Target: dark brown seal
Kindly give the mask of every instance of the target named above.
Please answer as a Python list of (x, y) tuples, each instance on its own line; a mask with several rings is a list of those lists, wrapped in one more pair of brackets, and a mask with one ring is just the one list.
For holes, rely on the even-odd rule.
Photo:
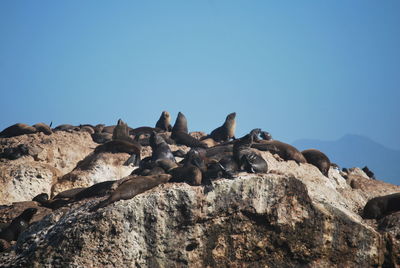
[(34, 197), (32, 200), (37, 202), (43, 207), (49, 208), (54, 210), (65, 206), (69, 204), (71, 202), (68, 200), (63, 199), (49, 200), (49, 197), (47, 193), (43, 193)]
[(26, 134), (32, 134), (37, 132), (36, 128), (33, 127), (22, 123), (18, 123), (4, 129), (1, 133), (0, 131), (0, 137), (3, 138), (8, 138), (16, 136), (18, 136)]
[(67, 131), (65, 132), (79, 131), (79, 127), (78, 126), (74, 126), (69, 124), (61, 124), (63, 125), (59, 125), (52, 130), (57, 131)]
[(307, 162), (303, 155), (293, 146), (283, 142), (276, 140), (264, 140), (263, 143), (256, 143), (252, 144), (252, 148), (255, 148), (262, 151), (268, 151), (272, 153), (273, 154), (278, 154), (281, 158), (285, 160), (285, 161), (292, 160), (296, 161), (296, 163), (305, 163)]
[(111, 125), (109, 126), (104, 126), (102, 132), (104, 132), (108, 133), (113, 134), (114, 128), (117, 126), (115, 125)]
[(88, 187), (83, 190), (76, 193), (73, 197), (73, 201), (78, 201), (86, 198), (103, 196), (110, 193), (113, 186), (117, 181), (115, 180), (109, 180), (111, 181), (106, 181), (94, 184), (92, 186)]
[(159, 119), (156, 123), (155, 127), (160, 129), (164, 131), (171, 131), (172, 129), (170, 122), (170, 116), (169, 112), (165, 111), (163, 111)]
[(97, 153), (105, 152), (116, 153), (124, 153), (140, 155), (140, 146), (137, 145), (126, 141), (116, 140), (112, 140), (96, 147), (94, 152)]
[(236, 122), (235, 118), (236, 116), (236, 112), (228, 114), (223, 125), (213, 130), (209, 136), (213, 139), (218, 142), (223, 141), (228, 141), (232, 138), (235, 139), (235, 134)]
[(90, 210), (93, 211), (106, 206), (114, 202), (121, 200), (125, 200), (130, 199), (137, 195), (153, 188), (160, 184), (168, 182), (172, 175), (164, 174), (159, 175), (149, 176), (129, 176), (123, 179), (124, 180), (110, 195), (107, 199), (101, 202)]
[(178, 131), (179, 132), (173, 132), (171, 136), (171, 137), (176, 143), (180, 145), (184, 145), (193, 148), (199, 147), (202, 148), (208, 148), (208, 145), (199, 140), (198, 140), (187, 133)]
[(173, 169), (168, 172), (172, 175), (170, 182), (185, 182), (193, 186), (201, 185), (202, 179), (202, 174), (201, 170), (197, 167), (192, 165), (186, 165), (188, 166), (178, 167)]
[(112, 134), (111, 134), (107, 132), (103, 132), (104, 126), (105, 128), (104, 124), (99, 124), (94, 127), (94, 132), (91, 136), (94, 142), (102, 144), (112, 140)]
[(150, 137), (150, 140), (149, 140), (152, 151), (151, 161), (155, 162), (166, 159), (171, 161), (176, 162), (173, 154), (169, 146), (161, 136), (155, 132), (153, 132)]
[(328, 177), (330, 165), (331, 165), (329, 158), (323, 153), (320, 151), (316, 149), (309, 149), (301, 152), (307, 161), (307, 163), (311, 164), (317, 167), (321, 172), (324, 176)]
[(186, 117), (180, 112), (179, 112), (175, 123), (173, 129), (172, 127), (171, 139), (172, 139), (178, 144), (185, 145), (189, 147), (196, 147), (207, 148), (208, 146), (195, 138), (188, 134), (188, 130)]
[(255, 138), (258, 136), (261, 130), (259, 129), (253, 129), (251, 132), (238, 140), (237, 139), (233, 145), (233, 158), (237, 163), (240, 170), (244, 170), (250, 173), (266, 173), (268, 170), (268, 166), (266, 161), (259, 155), (252, 150), (251, 147)]
[(368, 167), (369, 166), (366, 166), (362, 168), (362, 169), (370, 179), (374, 179), (374, 180), (376, 179), (375, 176), (374, 172), (371, 171)]
[(172, 135), (176, 132), (181, 132), (188, 133), (187, 119), (186, 118), (183, 113), (179, 112), (176, 120), (174, 125), (172, 129)]
[(95, 127), (90, 125), (80, 125), (79, 127), (81, 132), (86, 132), (92, 135), (93, 134), (95, 133)]
[(29, 223), (35, 213), (37, 212), (37, 208), (29, 208), (24, 210), (21, 214), (14, 219), (12, 221), (9, 226), (3, 229), (0, 233), (0, 239), (3, 239), (7, 241), (16, 241), (21, 233), (26, 230), (29, 225)]
[(396, 194), (392, 194), (384, 196), (376, 197), (368, 201), (365, 206), (363, 210), (363, 218), (368, 219), (380, 219), (387, 215), (397, 211), (400, 211), (400, 193), (394, 193)]
[[(69, 189), (59, 193), (55, 196), (54, 195), (53, 199), (63, 199), (63, 198), (67, 199), (71, 199), (75, 197), (78, 193), (86, 189), (85, 187), (78, 187), (80, 188), (75, 188)], [(35, 201), (34, 199), (33, 201)]]
[(113, 131), (113, 134), (112, 139), (115, 140), (127, 141), (128, 142), (133, 143), (133, 139), (129, 136), (129, 128), (127, 124), (128, 123), (126, 123), (120, 119), (119, 119)]
[(38, 123), (32, 126), (33, 127), (38, 131), (36, 132), (41, 132), (47, 135), (51, 135), (53, 133), (51, 129), (47, 124), (43, 123)]
[(140, 160), (140, 154), (141, 148), (140, 144), (136, 144), (121, 140), (112, 140), (96, 147), (94, 151), (96, 153), (106, 152), (115, 153), (127, 153), (131, 155), (131, 158), (127, 160), (128, 164), (132, 162), (135, 166), (139, 164)]

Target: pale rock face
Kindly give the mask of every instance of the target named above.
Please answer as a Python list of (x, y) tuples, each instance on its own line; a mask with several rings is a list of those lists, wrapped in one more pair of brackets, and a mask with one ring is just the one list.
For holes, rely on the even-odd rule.
[(21, 144), (27, 145), (29, 149), (29, 155), (20, 158), (16, 160), (0, 160), (0, 204), (7, 204), (20, 201), (30, 200), (35, 196), (41, 193), (46, 193), (50, 194), (51, 187), (57, 178), (71, 171), (76, 165), (81, 160), (93, 151), (97, 145), (93, 142), (91, 137), (88, 133), (78, 132), (71, 133), (65, 132), (57, 132), (48, 136), (42, 133), (23, 135), (11, 138), (1, 139), (0, 149), (8, 147), (15, 147)]
[(123, 165), (131, 155), (124, 153), (111, 154), (113, 153), (101, 153), (99, 154), (91, 154), (81, 161), (74, 170), (59, 178), (54, 184), (51, 189), (51, 195), (53, 196), (65, 190), (81, 187), (88, 187), (97, 183), (112, 180), (117, 180), (130, 175), (134, 168), (132, 165)]
[[(307, 164), (297, 164), (293, 161), (280, 161), (268, 152), (259, 152), (269, 165), (269, 174), (256, 174), (240, 173), (234, 180), (222, 179), (213, 181), (213, 187), (191, 186), (184, 183), (167, 183), (156, 187), (129, 200), (122, 200), (93, 212), (88, 211), (104, 198), (87, 199), (53, 211), (46, 210), (17, 241), (14, 252), (0, 253), (0, 266), (9, 267), (232, 267), (364, 267), (400, 265), (400, 254), (398, 213), (387, 216), (377, 223), (373, 220), (362, 220), (359, 212), (370, 198), (400, 191), (400, 187), (369, 179), (355, 168), (345, 179), (336, 169), (331, 169), (327, 178), (314, 166)], [(18, 187), (11, 189), (21, 199), (25, 188), (31, 197), (29, 182), (37, 189), (57, 192), (74, 187), (86, 186), (106, 180), (122, 178), (132, 171), (134, 167), (122, 165), (130, 155), (105, 153), (93, 155), (88, 142), (82, 150), (81, 158), (66, 172), (55, 167), (51, 161), (47, 164), (59, 171), (59, 176), (46, 165), (39, 169), (37, 165), (44, 163), (26, 158), (11, 161)], [(13, 206), (0, 210), (9, 220)], [(348, 179), (356, 180), (360, 188), (352, 189)], [(142, 158), (151, 154), (149, 147), (143, 147)], [(171, 146), (171, 150), (182, 149), (187, 152), (187, 147)], [(7, 202), (14, 196), (1, 196)], [(9, 181), (2, 175), (5, 186)], [(37, 178), (37, 173), (45, 179)], [(68, 162), (68, 155), (63, 161)], [(75, 151), (71, 155), (80, 153)]]

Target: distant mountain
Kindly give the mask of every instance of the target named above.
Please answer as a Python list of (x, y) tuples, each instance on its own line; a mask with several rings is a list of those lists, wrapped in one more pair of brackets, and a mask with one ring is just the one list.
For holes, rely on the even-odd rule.
[(300, 139), (291, 144), (300, 150), (312, 148), (318, 149), (324, 152), (330, 158), (331, 162), (338, 164), (341, 168), (346, 167), (362, 167), (367, 166), (375, 173), (375, 177), (380, 180), (394, 184), (400, 185), (400, 151), (390, 149), (366, 137), (358, 135), (349, 135), (344, 136), (338, 140), (334, 141), (325, 141), (309, 139)]

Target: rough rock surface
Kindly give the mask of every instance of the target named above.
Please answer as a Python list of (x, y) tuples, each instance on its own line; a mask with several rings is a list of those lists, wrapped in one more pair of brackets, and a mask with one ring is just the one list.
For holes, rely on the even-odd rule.
[(10, 160), (0, 159), (0, 204), (7, 204), (20, 201), (30, 200), (35, 196), (43, 192), (50, 194), (51, 187), (56, 179), (74, 169), (77, 163), (93, 151), (98, 144), (94, 143), (89, 133), (79, 132), (70, 133), (61, 131), (52, 134), (48, 136), (42, 133), (23, 135), (11, 138), (4, 138), (0, 139), (0, 152), (9, 147), (15, 147), (21, 144), (27, 145), (29, 149), (29, 155), (20, 158), (15, 160)]
[(81, 187), (87, 187), (100, 182), (120, 179), (129, 175), (134, 169), (134, 167), (130, 165), (123, 165), (131, 155), (124, 153), (111, 154), (113, 153), (100, 153), (98, 154), (90, 154), (77, 164), (76, 168), (72, 171), (59, 178), (54, 184), (51, 189), (51, 195), (53, 196), (65, 190)]
[[(400, 192), (400, 187), (369, 178), (359, 169), (353, 169), (345, 179), (337, 169), (331, 169), (327, 178), (314, 166), (307, 164), (298, 165), (293, 161), (284, 162), (267, 152), (260, 152), (270, 166), (268, 174), (253, 174), (241, 173), (234, 180), (222, 179), (214, 181), (212, 189), (201, 186), (190, 186), (184, 183), (167, 183), (128, 200), (122, 200), (94, 212), (88, 211), (103, 198), (87, 199), (53, 211), (43, 211), (39, 218), (21, 235), (11, 252), (0, 253), (0, 266), (7, 267), (331, 267), (394, 267), (400, 264), (400, 213), (394, 213), (378, 221), (361, 219), (360, 212), (367, 200), (376, 196)], [(106, 167), (94, 173), (93, 166), (113, 166), (115, 171), (122, 172), (125, 167), (121, 164), (128, 155), (100, 155), (87, 170), (75, 162), (73, 171), (69, 170), (58, 177), (75, 172), (81, 175), (76, 181), (89, 184), (88, 177), (101, 179), (102, 171), (107, 177)], [(20, 159), (6, 162), (25, 163), (26, 169), (36, 165), (35, 161)], [(11, 211), (15, 206), (0, 208), (0, 215), (8, 215), (6, 219), (11, 219)], [(81, 154), (80, 160), (89, 157), (92, 150)], [(358, 187), (353, 188), (349, 183), (356, 179)], [(149, 148), (144, 148), (142, 152), (149, 153)], [(122, 158), (117, 163), (113, 157)]]

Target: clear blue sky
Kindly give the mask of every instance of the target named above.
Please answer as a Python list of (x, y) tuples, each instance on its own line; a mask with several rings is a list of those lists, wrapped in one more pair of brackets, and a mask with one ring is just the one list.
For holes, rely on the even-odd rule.
[(390, 148), (400, 149), (400, 1), (173, 1), (4, 1), (0, 2), (0, 79), (1, 100), (0, 111), (0, 130), (17, 122), (30, 124), (53, 121), (54, 125), (65, 123), (98, 123), (115, 124), (118, 118), (122, 118), (132, 126), (154, 125), (162, 110), (169, 110), (174, 120), (179, 110), (188, 117), (190, 131), (201, 130), (207, 132), (222, 124), (228, 112), (237, 112), (237, 137), (256, 127), (270, 131), (274, 138), (289, 142), (302, 138), (314, 138), (324, 140), (335, 140), (348, 133), (364, 135)]

